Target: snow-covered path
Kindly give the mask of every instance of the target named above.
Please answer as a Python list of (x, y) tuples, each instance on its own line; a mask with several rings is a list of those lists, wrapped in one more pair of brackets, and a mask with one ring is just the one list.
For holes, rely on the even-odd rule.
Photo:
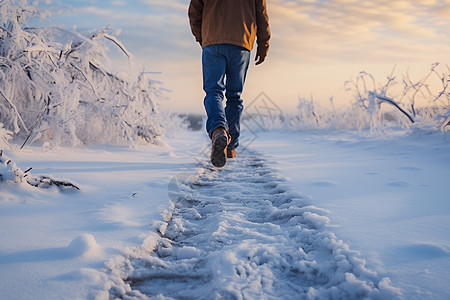
[(175, 177), (169, 186), (169, 193), (173, 207), (165, 215), (165, 220), (159, 226), (159, 231), (145, 240), (141, 247), (129, 249), (123, 258), (109, 261), (110, 275), (115, 283), (109, 290), (110, 296), (119, 298), (196, 299), (315, 299), (319, 298), (352, 299), (372, 298), (392, 299), (400, 295), (397, 289), (391, 287), (387, 278), (383, 279), (365, 268), (365, 261), (359, 258), (359, 253), (350, 249), (330, 231), (325, 211), (309, 204), (307, 199), (302, 198), (283, 184), (283, 179), (275, 173), (257, 153), (245, 152), (238, 159), (230, 161), (224, 169), (212, 169), (205, 160), (194, 174), (185, 173)]

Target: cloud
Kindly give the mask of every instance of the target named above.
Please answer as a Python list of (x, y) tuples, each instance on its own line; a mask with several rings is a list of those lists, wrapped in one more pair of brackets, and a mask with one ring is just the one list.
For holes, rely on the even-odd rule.
[(111, 5), (116, 6), (118, 6), (122, 7), (127, 5), (127, 2), (122, 0), (113, 0), (115, 1), (111, 1)]
[(156, 8), (168, 10), (175, 10), (179, 12), (185, 12), (187, 15), (187, 9), (188, 5), (187, 1), (183, 0), (182, 1), (170, 0), (140, 0), (140, 2), (145, 4), (152, 8)]
[(411, 52), (416, 55), (423, 45), (450, 44), (448, 33), (443, 31), (441, 27), (450, 25), (449, 4), (443, 5), (433, 0), (406, 1), (398, 0), (382, 0), (378, 1), (366, 0), (291, 1), (285, 0), (268, 0), (268, 8), (273, 34), (273, 43), (280, 57), (294, 58), (304, 61), (319, 61), (325, 57), (329, 59), (346, 59), (350, 58), (345, 53), (351, 53), (352, 59), (367, 58), (367, 54), (374, 54), (373, 59), (399, 58), (398, 53), (394, 52), (395, 48)]
[(450, 17), (450, 2), (449, 2), (445, 5), (440, 5), (432, 9), (432, 11), (438, 18), (443, 19), (448, 21)]
[[(249, 95), (258, 94), (262, 86), (273, 98), (295, 100), (296, 95), (323, 92), (330, 86), (341, 86), (343, 82), (363, 69), (370, 72), (372, 67), (390, 71), (395, 64), (427, 66), (433, 62), (447, 58), (450, 51), (450, 0), (284, 0), (267, 0), (272, 36), (268, 60), (254, 72), (251, 67), (246, 91)], [(83, 26), (83, 30), (100, 27), (111, 23), (114, 29), (122, 29), (120, 39), (139, 61), (143, 62), (149, 71), (162, 71), (161, 79), (172, 90), (174, 99), (180, 99), (179, 107), (187, 107), (202, 97), (200, 51), (190, 31), (187, 13), (189, 0), (140, 0), (136, 1), (114, 0), (56, 0), (66, 13), (57, 21), (64, 24)]]
[[(419, 55), (424, 59), (434, 56), (432, 47), (449, 50), (450, 38), (447, 32), (450, 25), (450, 0), (419, 0), (413, 1), (393, 0), (267, 0), (272, 33), (271, 52), (275, 59), (295, 61), (300, 63), (311, 62), (315, 63), (346, 60), (363, 61), (367, 59), (385, 61), (404, 60)], [(188, 0), (141, 0), (130, 3), (123, 0), (86, 0), (82, 1), (68, 0), (64, 4), (76, 6), (75, 13), (79, 16), (96, 16), (95, 22), (112, 23), (113, 27), (123, 29), (124, 34), (137, 37), (143, 48), (150, 47), (164, 55), (169, 51), (189, 54), (185, 46), (194, 41), (190, 33), (187, 16)], [(395, 49), (401, 49), (409, 55), (399, 54)], [(156, 49), (154, 45), (160, 45), (168, 48)]]

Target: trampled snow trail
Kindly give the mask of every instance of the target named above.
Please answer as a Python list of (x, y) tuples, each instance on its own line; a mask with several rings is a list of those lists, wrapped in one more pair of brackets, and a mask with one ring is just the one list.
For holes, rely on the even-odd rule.
[(283, 187), (283, 179), (275, 172), (255, 153), (245, 152), (242, 157), (229, 161), (224, 169), (212, 169), (206, 161), (195, 173), (177, 177), (171, 184), (168, 191), (174, 204), (159, 227), (159, 231), (146, 239), (141, 247), (128, 250), (125, 256), (109, 262), (111, 284), (107, 287), (109, 298), (138, 299), (360, 299), (369, 297), (373, 299), (385, 299), (400, 298), (400, 292), (391, 286), (388, 278), (381, 279), (377, 274), (366, 269), (364, 260), (360, 259), (357, 251), (350, 250), (346, 244), (336, 238), (327, 225), (329, 221), (323, 210), (307, 204), (307, 200)]

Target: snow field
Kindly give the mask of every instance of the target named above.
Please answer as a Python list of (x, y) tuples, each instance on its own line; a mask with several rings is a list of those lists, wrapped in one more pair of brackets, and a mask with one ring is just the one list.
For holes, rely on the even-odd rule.
[(117, 146), (103, 146), (71, 149), (63, 148), (44, 153), (38, 148), (7, 153), (22, 171), (33, 166), (32, 174), (46, 174), (72, 180), (82, 189), (74, 193), (61, 192), (57, 189), (41, 189), (21, 184), (0, 183), (0, 293), (9, 299), (106, 299), (117, 297), (128, 299), (177, 298), (177, 292), (189, 299), (198, 295), (227, 298), (249, 297), (272, 299), (282, 295), (288, 299), (296, 293), (299, 298), (353, 295), (359, 299), (366, 297), (441, 300), (449, 299), (449, 238), (448, 168), (450, 161), (448, 135), (417, 133), (383, 138), (330, 130), (286, 131), (275, 130), (260, 134), (250, 147), (264, 153), (262, 160), (257, 154), (243, 151), (221, 171), (211, 171), (202, 156), (200, 165), (193, 160), (209, 142), (203, 132), (190, 132), (166, 141), (171, 146), (128, 148)]
[(128, 247), (141, 244), (148, 235), (149, 227), (154, 221), (159, 220), (162, 211), (169, 208), (167, 193), (167, 184), (174, 175), (184, 172), (194, 166), (189, 157), (192, 153), (179, 154), (167, 146), (147, 146), (132, 150), (128, 147), (112, 146), (103, 146), (71, 149), (61, 148), (46, 152), (36, 148), (24, 151), (8, 152), (9, 157), (23, 170), (33, 166), (32, 174), (50, 174), (58, 178), (68, 178), (76, 182), (81, 191), (73, 192), (60, 192), (58, 188), (42, 189), (25, 184), (0, 182), (0, 293), (9, 300), (36, 299), (92, 299), (99, 289), (109, 282), (104, 273), (100, 271), (108, 260), (121, 253)]
[[(41, 28), (27, 25), (26, 20), (40, 13), (24, 1), (3, 1), (0, 13), (4, 24), (2, 34), (3, 66), (0, 71), (1, 110), (4, 117), (0, 126), (0, 149), (9, 149), (14, 162), (0, 158), (0, 294), (9, 300), (20, 299), (160, 298), (205, 299), (393, 299), (450, 299), (448, 283), (450, 264), (448, 184), (449, 150), (448, 69), (442, 74), (434, 63), (431, 71), (442, 83), (444, 90), (437, 96), (421, 91), (431, 108), (417, 109), (416, 124), (412, 124), (394, 108), (386, 105), (396, 95), (385, 93), (395, 80), (392, 73), (385, 86), (360, 89), (357, 79), (354, 85), (356, 109), (340, 111), (325, 109), (302, 99), (291, 121), (294, 129), (309, 127), (310, 131), (271, 132), (256, 139), (256, 147), (270, 157), (266, 162), (255, 152), (245, 153), (222, 170), (212, 170), (205, 162), (194, 172), (192, 158), (206, 142), (193, 132), (178, 140), (171, 140), (175, 148), (139, 148), (140, 142), (162, 143), (159, 138), (185, 127), (177, 117), (161, 110), (163, 90), (143, 72), (118, 76), (107, 62), (107, 43), (112, 42), (121, 50), (132, 67), (131, 55), (107, 27), (86, 35), (54, 26)], [(402, 107), (410, 107), (419, 89), (430, 85), (402, 81), (405, 92), (413, 92), (412, 99), (406, 96)], [(58, 145), (90, 145), (99, 143), (122, 143), (135, 145), (133, 151), (116, 146), (58, 149)], [(49, 174), (72, 180), (81, 186), (81, 192), (63, 194), (72, 186), (48, 176), (35, 174)], [(334, 131), (337, 128), (369, 130), (374, 138)], [(32, 152), (11, 150), (40, 141), (46, 154), (33, 147)], [(289, 188), (269, 164), (289, 179)], [(399, 135), (382, 139), (397, 130), (399, 125), (404, 128)], [(299, 190), (311, 194), (312, 198), (296, 194)], [(55, 187), (44, 191), (34, 187)], [(169, 182), (169, 202), (166, 191)]]
[(450, 291), (448, 283), (450, 264), (450, 246), (449, 242), (450, 218), (450, 209), (448, 179), (450, 160), (450, 146), (448, 134), (434, 133), (426, 130), (407, 133), (403, 131), (393, 130), (381, 136), (375, 136), (362, 132), (317, 130), (297, 131), (275, 130), (260, 135), (252, 147), (263, 149), (271, 166), (287, 177), (291, 187), (300, 192), (313, 197), (314, 205), (328, 210), (333, 232), (353, 248), (359, 250), (366, 261), (368, 268), (391, 279), (394, 286), (401, 288), (405, 299), (422, 300), (426, 299), (443, 300), (450, 298)]
[(158, 234), (153, 234), (139, 247), (129, 249), (124, 257), (109, 261), (110, 277), (114, 283), (109, 289), (110, 297), (130, 299), (360, 299), (369, 297), (373, 299), (393, 299), (401, 296), (401, 291), (391, 286), (389, 278), (383, 278), (365, 267), (365, 262), (357, 251), (352, 250), (329, 230), (327, 212), (310, 204), (308, 200), (291, 191), (283, 184), (284, 179), (267, 166), (257, 153), (250, 152), (235, 160), (231, 160), (224, 169), (211, 169), (206, 162), (193, 175), (183, 174), (175, 179), (176, 183), (169, 187), (169, 191), (174, 209), (166, 214), (166, 220), (159, 225)]

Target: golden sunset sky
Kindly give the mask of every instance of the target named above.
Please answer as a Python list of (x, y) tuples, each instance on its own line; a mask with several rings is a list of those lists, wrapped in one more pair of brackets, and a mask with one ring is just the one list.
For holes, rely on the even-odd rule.
[[(267, 61), (261, 66), (250, 66), (243, 98), (248, 103), (263, 91), (284, 110), (295, 110), (300, 96), (326, 104), (333, 95), (336, 105), (343, 105), (350, 102), (352, 95), (344, 90), (344, 83), (364, 71), (372, 74), (379, 84), (383, 83), (395, 65), (398, 76), (408, 73), (413, 80), (418, 80), (425, 75), (433, 62), (450, 63), (450, 0), (327, 0), (267, 0), (272, 34), (271, 45)], [(203, 98), (201, 70), (201, 50), (190, 31), (187, 13), (190, 0), (139, 0), (133, 1), (111, 0), (48, 0), (40, 2), (39, 6), (52, 8), (53, 13), (52, 22), (81, 32), (111, 24), (113, 28), (121, 30), (119, 38), (135, 56), (136, 63), (144, 66), (146, 71), (162, 73), (153, 75), (154, 79), (163, 82), (163, 87), (171, 91), (167, 95), (174, 110), (178, 112), (203, 112)], [(123, 67), (125, 60), (114, 60), (115, 64)]]

